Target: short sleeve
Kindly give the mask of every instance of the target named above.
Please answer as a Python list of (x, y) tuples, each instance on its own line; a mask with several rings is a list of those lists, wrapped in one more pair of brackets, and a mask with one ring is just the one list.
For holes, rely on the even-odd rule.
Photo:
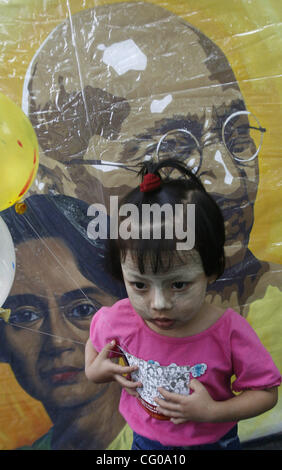
[(232, 388), (236, 393), (247, 389), (263, 389), (281, 385), (281, 375), (278, 369), (274, 363), (269, 353), (263, 345), (256, 333), (244, 318), (237, 314), (234, 318), (234, 322), (231, 335), (231, 347), (233, 368), (236, 378), (232, 385)]
[[(95, 313), (92, 319), (90, 326), (90, 338), (92, 342), (93, 346), (97, 352), (100, 352), (106, 344), (110, 343), (114, 339), (113, 335), (112, 328), (110, 328), (109, 323), (107, 319), (111, 311), (111, 307), (103, 307)], [(109, 355), (110, 358), (115, 357), (120, 354), (115, 352), (113, 347), (113, 351)]]
[(98, 353), (99, 352), (100, 352), (106, 344), (105, 339), (106, 334), (107, 336), (107, 331), (106, 331), (104, 319), (105, 311), (105, 307), (100, 308), (93, 317), (90, 326), (90, 338), (94, 347)]

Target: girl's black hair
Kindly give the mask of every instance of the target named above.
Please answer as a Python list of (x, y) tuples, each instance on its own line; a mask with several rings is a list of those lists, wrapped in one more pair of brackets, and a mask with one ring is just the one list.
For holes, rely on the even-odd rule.
[[(225, 233), (224, 220), (220, 208), (212, 197), (207, 192), (201, 182), (193, 172), (186, 167), (184, 163), (175, 158), (158, 161), (144, 161), (138, 174), (142, 180), (147, 173), (153, 173), (161, 178), (161, 184), (159, 188), (149, 192), (141, 192), (139, 186), (132, 190), (120, 200), (119, 207), (129, 203), (135, 205), (139, 211), (139, 238), (135, 239), (131, 238), (125, 239), (120, 236), (116, 239), (108, 239), (107, 265), (112, 275), (119, 280), (123, 280), (121, 264), (129, 250), (133, 254), (138, 266), (140, 273), (144, 273), (148, 262), (155, 273), (159, 270), (168, 269), (176, 255), (180, 260), (183, 252), (176, 250), (176, 245), (179, 241), (174, 234), (173, 238), (167, 238), (165, 234), (165, 226), (162, 218), (161, 239), (155, 239), (151, 236), (150, 239), (144, 239), (141, 234), (142, 226), (142, 204), (157, 204), (161, 207), (165, 204), (170, 204), (175, 212), (175, 205), (183, 202), (184, 214), (183, 221), (187, 220), (185, 208), (190, 204), (195, 204), (195, 249), (200, 255), (206, 276), (220, 277), (223, 273), (225, 266), (225, 257), (224, 253)], [(161, 176), (169, 171), (180, 173), (180, 177)], [(127, 217), (119, 215), (118, 226)], [(151, 224), (151, 234), (152, 236), (152, 222)]]

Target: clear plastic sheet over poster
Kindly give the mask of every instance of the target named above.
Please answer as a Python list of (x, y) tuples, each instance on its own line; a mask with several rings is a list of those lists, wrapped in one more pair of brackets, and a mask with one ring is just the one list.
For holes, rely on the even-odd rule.
[[(232, 306), (248, 319), (282, 371), (281, 318), (281, 226), (280, 135), (282, 82), (281, 77), (282, 7), (275, 1), (177, 1), (127, 2), (84, 0), (34, 1), (8, 0), (0, 5), (1, 74), (0, 91), (22, 106), (36, 132), (40, 148), (40, 164), (38, 174), (26, 200), (29, 209), (21, 218), (11, 210), (5, 212), (6, 221), (14, 238), (17, 262), (16, 280), (7, 304), (12, 310), (9, 324), (0, 323), (1, 390), (0, 449), (13, 449), (33, 445), (37, 448), (124, 448), (131, 439), (127, 429), (121, 440), (115, 440), (124, 425), (118, 414), (118, 393), (113, 384), (108, 388), (87, 383), (84, 374), (84, 345), (87, 339), (90, 319), (100, 305), (109, 305), (125, 294), (123, 288), (107, 277), (104, 261), (104, 246), (87, 239), (88, 206), (99, 203), (109, 209), (110, 195), (120, 196), (139, 182), (136, 176), (136, 163), (154, 157), (158, 143), (166, 133), (171, 132), (159, 148), (159, 158), (176, 153), (194, 170), (221, 205), (226, 221), (228, 266), (223, 276), (208, 293), (208, 300), (219, 305)], [(243, 441), (281, 431), (282, 405), (280, 401), (274, 411), (263, 418), (240, 423), (240, 436)], [(239, 131), (247, 125), (248, 133), (242, 136)]]

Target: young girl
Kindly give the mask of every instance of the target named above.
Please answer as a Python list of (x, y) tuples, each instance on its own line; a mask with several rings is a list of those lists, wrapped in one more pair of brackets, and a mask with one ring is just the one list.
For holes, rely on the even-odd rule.
[[(261, 414), (275, 406), (277, 399), (277, 388), (281, 382), (280, 373), (255, 333), (244, 318), (230, 308), (225, 311), (204, 301), (208, 283), (213, 282), (223, 274), (225, 264), (224, 249), (225, 235), (223, 218), (217, 205), (194, 174), (178, 161), (174, 159), (145, 163), (141, 171), (142, 183), (125, 197), (121, 204), (133, 204), (138, 210), (138, 218), (134, 221), (126, 215), (119, 218), (120, 228), (125, 222), (135, 237), (121, 237), (109, 241), (109, 268), (115, 277), (124, 281), (129, 296), (110, 307), (103, 307), (94, 315), (90, 329), (90, 337), (86, 346), (86, 360), (85, 371), (88, 379), (96, 383), (116, 381), (123, 386), (119, 409), (133, 431), (133, 449), (240, 449), (240, 443), (237, 434), (237, 421)], [(146, 218), (142, 210), (145, 204), (155, 207), (173, 207), (173, 216), (169, 216), (163, 212), (161, 217)], [(179, 240), (175, 233), (183, 222), (182, 232), (185, 236), (193, 226), (195, 238), (194, 246), (186, 250), (180, 249), (187, 240)], [(129, 365), (123, 366), (111, 360), (117, 350), (126, 358)], [(193, 211), (188, 211), (192, 204), (195, 208), (195, 217), (192, 221)], [(183, 217), (179, 217), (178, 207), (183, 207)], [(167, 236), (169, 228), (173, 228), (173, 236)], [(170, 172), (171, 176), (161, 177)]]

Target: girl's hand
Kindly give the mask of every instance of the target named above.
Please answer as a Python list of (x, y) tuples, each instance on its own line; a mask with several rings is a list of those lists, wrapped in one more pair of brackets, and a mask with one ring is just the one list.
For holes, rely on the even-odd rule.
[(180, 424), (187, 421), (206, 422), (221, 422), (238, 421), (244, 419), (248, 419), (257, 416), (274, 407), (278, 399), (278, 394), (277, 387), (259, 390), (244, 390), (239, 394), (224, 401), (214, 401), (205, 387), (200, 381), (193, 379), (190, 384), (190, 388), (194, 391), (192, 394), (187, 396), (168, 392), (164, 389), (160, 387), (159, 392), (163, 395), (164, 399), (156, 398), (155, 399), (159, 406), (157, 411), (167, 416), (171, 417), (171, 421), (175, 424)]
[(122, 366), (115, 363), (108, 357), (109, 354), (112, 350), (115, 345), (115, 341), (111, 341), (113, 342), (107, 344), (96, 357), (91, 366), (91, 380), (96, 383), (101, 383), (113, 381), (113, 380), (119, 383), (122, 387), (126, 389), (128, 393), (134, 396), (138, 396), (136, 389), (138, 387), (142, 387), (141, 382), (133, 382), (127, 378), (130, 374), (132, 372), (138, 369), (138, 366)]
[(200, 381), (194, 379), (190, 382), (189, 386), (194, 392), (188, 396), (169, 392), (162, 388), (158, 389), (164, 398), (164, 400), (159, 398), (154, 399), (158, 405), (157, 412), (172, 418), (169, 420), (176, 424), (180, 424), (187, 421), (208, 422), (212, 420), (214, 406), (216, 402), (212, 398), (205, 387)]

